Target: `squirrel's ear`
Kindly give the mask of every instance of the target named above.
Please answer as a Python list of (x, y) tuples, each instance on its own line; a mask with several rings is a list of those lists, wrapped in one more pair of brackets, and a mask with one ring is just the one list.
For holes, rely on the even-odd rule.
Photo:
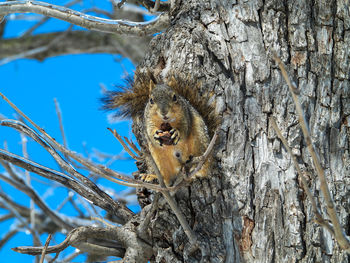
[(151, 92), (155, 86), (155, 84), (152, 79), (151, 79), (149, 83), (149, 88), (150, 94)]
[(170, 79), (169, 83), (168, 81), (168, 86), (172, 87), (176, 85), (176, 80), (174, 76), (173, 75)]

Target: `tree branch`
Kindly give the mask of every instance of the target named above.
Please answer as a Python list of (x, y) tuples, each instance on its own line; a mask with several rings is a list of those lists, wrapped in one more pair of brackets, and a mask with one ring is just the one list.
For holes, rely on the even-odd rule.
[(110, 203), (109, 201), (102, 198), (90, 189), (73, 179), (67, 177), (67, 175), (49, 168), (45, 167), (41, 165), (24, 158), (8, 152), (4, 150), (0, 149), (0, 158), (22, 168), (51, 180), (58, 182), (68, 188), (73, 190), (82, 196), (96, 205), (113, 214), (121, 218), (124, 223), (128, 220), (124, 217), (130, 218), (129, 217), (132, 213), (130, 215), (118, 212), (118, 208), (113, 205), (115, 202)]
[[(79, 195), (80, 194), (88, 189), (90, 193), (94, 198), (89, 200), (93, 202), (97, 202), (103, 205), (104, 209), (108, 208), (109, 211), (114, 210), (114, 214), (121, 218), (125, 222), (129, 220), (133, 214), (130, 210), (123, 205), (116, 202), (112, 198), (99, 188), (96, 184), (86, 177), (78, 172), (58, 154), (51, 144), (46, 140), (42, 138), (27, 126), (20, 122), (13, 120), (2, 120), (0, 123), (1, 125), (5, 125), (16, 129), (26, 134), (32, 138), (41, 145), (44, 149), (48, 151), (61, 167), (71, 175), (80, 180), (82, 183), (77, 182), (72, 177), (71, 179), (65, 178), (71, 182), (75, 182), (75, 191), (80, 191)], [(55, 177), (57, 181), (57, 176), (62, 179), (62, 175), (58, 175), (58, 172), (55, 171)], [(17, 161), (16, 165), (22, 164), (17, 157)], [(42, 170), (40, 175), (44, 176)], [(23, 158), (28, 163), (29, 160)], [(68, 177), (65, 173), (63, 177)], [(31, 168), (30, 167), (27, 163), (27, 168)], [(12, 161), (15, 159), (11, 159)]]
[(16, 182), (5, 176), (1, 174), (0, 175), (0, 179), (6, 182), (24, 193), (31, 198), (40, 209), (48, 216), (52, 219), (52, 221), (60, 227), (69, 231), (73, 229), (73, 226), (61, 219), (55, 212), (50, 209), (35, 191), (26, 185), (26, 183), (22, 180), (18, 182)]
[(12, 1), (0, 3), (0, 16), (2, 16), (14, 13), (35, 13), (59, 19), (81, 27), (102, 32), (118, 34), (126, 34), (136, 36), (142, 36), (154, 34), (159, 32), (166, 28), (169, 24), (169, 16), (165, 13), (160, 15), (153, 20), (146, 22), (133, 22), (121, 20), (116, 20), (106, 19), (84, 14), (80, 12), (67, 8), (38, 1)]
[(51, 240), (52, 236), (50, 233), (45, 243), (44, 248), (41, 254), (40, 262), (38, 263), (44, 263), (44, 259), (46, 252), (48, 246)]
[[(137, 254), (133, 254), (134, 261), (129, 262), (143, 262), (150, 258), (153, 253), (151, 246), (139, 239), (133, 229), (133, 227), (128, 224), (123, 227), (104, 228), (90, 227), (80, 227), (75, 229), (70, 232), (62, 243), (54, 246), (49, 246), (45, 249), (45, 247), (19, 247), (13, 248), (14, 251), (25, 254), (36, 255), (42, 254), (44, 249), (46, 253), (58, 253), (70, 246), (77, 247), (80, 251), (87, 252), (98, 255), (124, 257), (126, 249), (137, 250)], [(110, 239), (109, 246), (100, 245), (104, 242), (108, 242)], [(98, 239), (100, 242), (95, 243)], [(120, 247), (119, 241), (122, 245)], [(130, 252), (128, 252), (129, 256)]]
[[(47, 58), (57, 56), (69, 54), (99, 54), (103, 53), (112, 54), (120, 54), (128, 58), (136, 65), (140, 63), (147, 49), (150, 39), (151, 38), (147, 36), (140, 38), (126, 36), (120, 37), (114, 35), (98, 32), (74, 31), (69, 31), (57, 42), (51, 44), (49, 49), (43, 49), (39, 50), (35, 53), (27, 54), (25, 58), (35, 59), (41, 61)], [(2, 39), (0, 42), (0, 59), (17, 56), (22, 53), (35, 49), (47, 46), (55, 39), (64, 32), (56, 32), (54, 33), (50, 33), (38, 34), (34, 36), (27, 36), (18, 38)]]
[[(24, 36), (28, 36), (32, 34), (35, 30), (47, 22), (50, 18), (49, 17), (45, 17), (43, 18), (37, 23), (21, 35)], [(70, 2), (65, 5), (65, 7), (70, 7), (76, 4), (77, 3), (83, 1), (81, 0), (74, 0)]]

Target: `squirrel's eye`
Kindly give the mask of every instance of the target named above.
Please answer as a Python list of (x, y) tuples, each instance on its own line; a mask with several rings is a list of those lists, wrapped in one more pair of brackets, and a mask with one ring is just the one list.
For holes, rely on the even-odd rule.
[(149, 102), (151, 103), (149, 104), (154, 104), (154, 102), (152, 98), (150, 98)]
[(173, 96), (173, 101), (177, 101), (177, 98), (175, 94)]

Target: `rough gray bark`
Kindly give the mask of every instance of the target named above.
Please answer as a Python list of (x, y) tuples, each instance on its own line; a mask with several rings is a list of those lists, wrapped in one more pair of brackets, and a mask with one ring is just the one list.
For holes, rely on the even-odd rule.
[[(290, 75), (300, 89), (300, 97), (310, 128), (315, 145), (326, 173), (344, 231), (349, 235), (350, 171), (349, 141), (350, 131), (350, 50), (350, 13), (349, 4), (346, 0), (290, 1), (260, 1), (174, 0), (170, 11), (171, 26), (152, 40), (149, 52), (139, 67), (140, 72), (150, 72), (160, 79), (166, 79), (174, 74), (199, 80), (204, 88), (215, 93), (216, 109), (222, 120), (220, 139), (215, 150), (217, 166), (208, 178), (198, 180), (177, 192), (175, 197), (189, 224), (198, 237), (200, 251), (191, 254), (188, 239), (174, 214), (160, 194), (153, 194), (154, 205), (147, 206), (122, 227), (138, 235), (131, 235), (134, 239), (125, 243), (125, 262), (140, 261), (143, 255), (145, 263), (152, 252), (151, 262), (346, 262), (350, 262), (350, 257), (340, 249), (329, 233), (313, 222), (314, 217), (309, 201), (301, 189), (299, 180), (287, 151), (282, 146), (269, 122), (269, 117), (274, 116), (277, 122), (303, 169), (309, 172), (309, 186), (317, 199), (320, 209), (326, 214), (318, 179), (301, 133), (294, 105), (287, 86), (271, 57), (274, 51), (289, 67)], [(139, 119), (135, 119), (134, 131), (142, 146), (142, 130)], [(142, 238), (147, 244), (146, 249), (138, 245)], [(153, 251), (149, 249), (148, 245), (152, 245)]]
[[(342, 225), (349, 236), (349, 175), (350, 93), (349, 88), (350, 66), (350, 52), (346, 47), (350, 46), (350, 22), (349, 5), (346, 0), (330, 1), (225, 1), (177, 0), (171, 11), (172, 26), (165, 32), (155, 37), (151, 43), (151, 51), (139, 67), (141, 71), (151, 70), (155, 75), (165, 78), (175, 73), (200, 79), (204, 88), (215, 91), (217, 110), (222, 117), (221, 137), (217, 148), (218, 168), (208, 179), (198, 180), (176, 195), (179, 204), (200, 241), (203, 254), (188, 255), (188, 241), (177, 220), (166, 205), (160, 205), (152, 221), (150, 232), (155, 253), (155, 262), (269, 262), (349, 262), (349, 256), (339, 248), (328, 232), (314, 223), (310, 203), (304, 195), (290, 157), (280, 143), (268, 121), (269, 116), (275, 116), (278, 124), (304, 169), (310, 172), (310, 186), (324, 213), (323, 197), (319, 190), (319, 183), (301, 133), (293, 102), (285, 83), (271, 56), (274, 50), (289, 67), (290, 74), (300, 89), (300, 96), (315, 144), (326, 172)], [(134, 131), (139, 132), (136, 124)]]

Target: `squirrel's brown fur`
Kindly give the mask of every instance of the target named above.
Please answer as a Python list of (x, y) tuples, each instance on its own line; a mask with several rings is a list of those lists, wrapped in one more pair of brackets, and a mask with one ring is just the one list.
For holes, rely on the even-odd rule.
[[(117, 91), (108, 91), (105, 97), (102, 97), (103, 109), (108, 110), (113, 110), (117, 109), (116, 116), (129, 117), (142, 116), (150, 95), (149, 85), (151, 81), (156, 84), (162, 84), (154, 78), (150, 73), (140, 73), (136, 72), (134, 78), (129, 77), (125, 79), (127, 85), (123, 86), (117, 86)], [(197, 81), (189, 78), (185, 79), (174, 76), (166, 84), (172, 88), (175, 92), (185, 99), (196, 109), (203, 119), (208, 128), (209, 135), (212, 136), (215, 130), (218, 126), (220, 122), (217, 116), (213, 105), (207, 105), (210, 97), (210, 93), (200, 93), (200, 83)]]
[[(144, 131), (144, 135), (148, 144), (148, 148), (163, 177), (165, 183), (168, 187), (173, 184), (182, 167), (194, 157), (199, 157), (204, 153), (209, 144), (210, 136), (213, 132), (218, 122), (213, 110), (207, 103), (207, 98), (200, 93), (199, 84), (194, 81), (184, 80), (174, 77), (166, 83), (154, 83), (154, 79), (147, 75), (136, 74), (136, 78), (134, 84), (129, 80), (129, 87), (120, 89), (119, 91), (112, 92), (103, 100), (106, 104), (104, 108), (108, 109), (119, 108), (118, 115), (136, 117), (141, 117), (143, 121)], [(200, 170), (196, 173), (196, 177), (204, 177), (208, 175), (212, 160), (212, 155)], [(147, 180), (153, 179), (155, 175), (150, 175), (145, 178)]]

